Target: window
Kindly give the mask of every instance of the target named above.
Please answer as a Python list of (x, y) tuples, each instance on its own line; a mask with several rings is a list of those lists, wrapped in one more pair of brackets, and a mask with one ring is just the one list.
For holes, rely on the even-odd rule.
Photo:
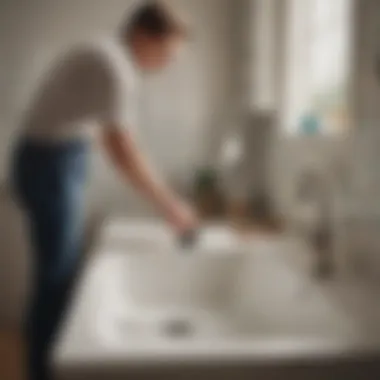
[(304, 133), (313, 134), (333, 134), (347, 131), (349, 127), (348, 102), (350, 71), (351, 21), (352, 0), (288, 0), (285, 69), (284, 118), (286, 131), (292, 134)]

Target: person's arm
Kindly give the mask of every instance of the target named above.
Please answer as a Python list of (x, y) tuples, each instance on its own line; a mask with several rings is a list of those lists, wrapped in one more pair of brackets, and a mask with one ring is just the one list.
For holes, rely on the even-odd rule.
[(141, 193), (156, 206), (175, 227), (180, 233), (195, 228), (195, 217), (189, 207), (178, 199), (174, 194), (156, 174), (151, 168), (142, 152), (137, 145), (132, 135), (129, 131), (111, 126), (105, 126), (102, 130), (102, 137), (103, 145), (110, 158), (113, 163), (119, 170), (132, 184)]

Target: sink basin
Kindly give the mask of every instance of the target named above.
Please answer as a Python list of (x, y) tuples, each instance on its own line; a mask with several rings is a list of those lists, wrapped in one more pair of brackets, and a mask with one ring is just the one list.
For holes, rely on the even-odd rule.
[(225, 226), (208, 226), (201, 231), (198, 242), (193, 249), (181, 249), (175, 237), (162, 226), (152, 223), (141, 228), (136, 224), (122, 226), (115, 222), (112, 228), (108, 226), (108, 241), (104, 238), (104, 244), (109, 247), (103, 261), (101, 274), (97, 283), (101, 285), (96, 302), (99, 313), (99, 326), (109, 324), (108, 334), (116, 339), (131, 330), (144, 331), (149, 335), (163, 338), (166, 332), (174, 331), (173, 335), (188, 337), (223, 339), (234, 337), (243, 340), (255, 337), (297, 337), (302, 338), (339, 337), (351, 335), (355, 329), (349, 318), (325, 297), (312, 283), (306, 273), (302, 274), (293, 267), (288, 257), (293, 247), (289, 247), (278, 241), (263, 241), (252, 244), (243, 243)]
[(120, 235), (110, 228), (95, 253), (87, 266), (68, 320), (55, 353), (55, 361), (60, 368), (77, 364), (85, 367), (97, 362), (130, 364), (181, 361), (221, 361), (263, 359), (304, 358), (337, 355), (357, 349), (367, 337), (364, 326), (330, 297), (324, 290), (291, 262), (296, 248), (280, 239), (255, 240), (241, 244), (226, 227), (209, 226), (202, 231), (198, 245), (190, 250), (180, 249), (171, 233), (153, 223), (140, 234), (136, 233), (136, 224), (132, 223), (130, 231), (127, 224), (119, 228)]
[[(160, 339), (177, 337), (220, 340), (237, 339), (243, 341), (260, 338), (325, 339), (351, 338), (356, 333), (355, 326), (348, 316), (301, 276), (297, 276), (279, 256), (270, 251), (260, 251), (255, 254), (206, 251), (192, 252), (188, 255), (163, 252), (136, 254), (125, 254), (116, 251), (107, 258), (108, 271), (105, 264), (98, 284), (102, 286), (97, 298), (98, 322), (107, 338), (122, 341), (124, 336), (128, 339), (140, 331), (139, 337), (156, 338)], [(171, 327), (181, 332), (170, 334)]]
[[(124, 233), (116, 243), (114, 239), (109, 233), (108, 247), (114, 242), (107, 255), (114, 258), (114, 262), (109, 261), (109, 293), (118, 294), (122, 291), (120, 302), (139, 308), (150, 309), (170, 308), (183, 309), (195, 308), (200, 309), (209, 307), (218, 308), (231, 300), (233, 285), (244, 264), (244, 246), (235, 239), (231, 231), (216, 227), (204, 229), (200, 232), (195, 247), (188, 249), (182, 248), (176, 238), (168, 231), (159, 226), (150, 226), (150, 233), (140, 231), (136, 234), (134, 227), (129, 230), (124, 227)], [(103, 244), (107, 244), (106, 238)]]

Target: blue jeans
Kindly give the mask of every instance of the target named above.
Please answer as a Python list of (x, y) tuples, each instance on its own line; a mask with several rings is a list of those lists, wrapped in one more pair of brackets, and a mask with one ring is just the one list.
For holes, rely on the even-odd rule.
[(72, 283), (80, 262), (81, 238), (83, 234), (82, 207), (86, 175), (87, 143), (78, 140), (47, 145), (26, 140), (20, 142), (14, 154), (13, 167), (13, 185), (19, 200), (26, 213), (29, 222), (31, 242), (33, 250), (31, 296), (24, 327), (28, 372), (31, 380), (43, 380), (50, 379), (49, 368), (49, 356), (66, 308)]

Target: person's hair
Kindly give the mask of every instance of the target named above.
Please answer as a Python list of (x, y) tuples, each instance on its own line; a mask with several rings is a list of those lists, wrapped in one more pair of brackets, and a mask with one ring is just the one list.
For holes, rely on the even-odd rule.
[(153, 37), (158, 38), (173, 36), (180, 36), (185, 37), (188, 33), (187, 28), (183, 21), (176, 15), (173, 12), (167, 5), (161, 1), (149, 1), (144, 4), (136, 8), (129, 16), (127, 21), (124, 26), (122, 31), (125, 36), (131, 36), (138, 31)]

